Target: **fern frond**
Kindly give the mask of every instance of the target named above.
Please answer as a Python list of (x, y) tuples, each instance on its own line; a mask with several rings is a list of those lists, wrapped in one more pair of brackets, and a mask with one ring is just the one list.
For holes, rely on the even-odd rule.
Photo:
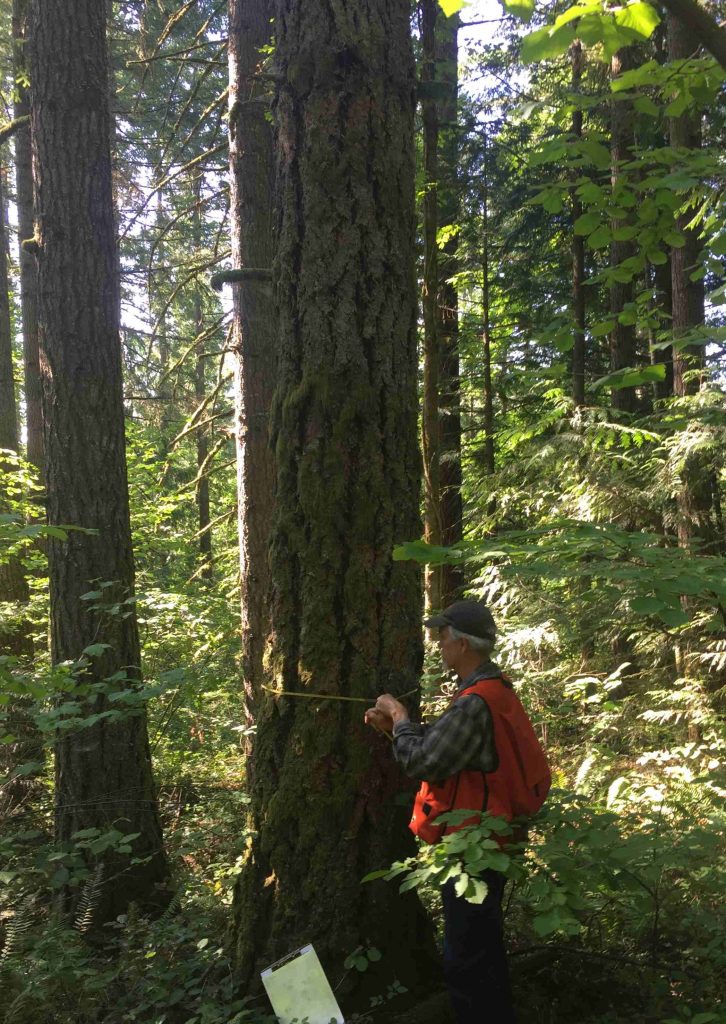
[(73, 926), (80, 934), (85, 934), (92, 928), (94, 915), (98, 905), (100, 891), (102, 887), (104, 870), (103, 864), (99, 862), (96, 866), (94, 873), (86, 882), (79, 899)]

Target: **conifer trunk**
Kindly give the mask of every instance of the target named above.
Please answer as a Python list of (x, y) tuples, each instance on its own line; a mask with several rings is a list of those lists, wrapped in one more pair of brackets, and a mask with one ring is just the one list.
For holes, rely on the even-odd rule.
[[(89, 645), (110, 645), (89, 655), (71, 693), (81, 701), (84, 715), (111, 713), (82, 729), (60, 732), (56, 745), (56, 836), (67, 843), (78, 830), (94, 828), (140, 834), (133, 842), (131, 855), (109, 851), (99, 855), (102, 885), (93, 907), (96, 922), (112, 920), (133, 901), (145, 908), (164, 902), (159, 886), (167, 877), (143, 707), (125, 715), (123, 701), (112, 704), (93, 688), (98, 684), (131, 694), (140, 684), (139, 638), (133, 602), (133, 575), (125, 454), (119, 326), (119, 285), (111, 179), (110, 130), (105, 5), (93, 0), (33, 0), (30, 63), (33, 86), (32, 110), (39, 277), (39, 315), (49, 523), (81, 528), (49, 543), (52, 659), (55, 663), (78, 660)], [(101, 591), (105, 612), (97, 599), (82, 596)]]
[[(612, 372), (635, 365), (636, 347), (635, 325), (621, 323), (618, 318), (626, 306), (634, 300), (634, 282), (613, 281), (610, 285), (610, 314), (616, 320), (610, 335), (610, 368)], [(614, 191), (623, 173), (623, 164), (631, 159), (633, 146), (633, 110), (631, 102), (619, 100), (616, 96), (611, 102), (611, 183)], [(613, 388), (612, 403), (615, 408), (634, 413), (637, 407), (637, 398), (634, 388)], [(611, 74), (613, 79), (634, 66), (633, 48), (627, 47), (620, 50), (612, 57)], [(612, 240), (610, 252), (610, 266), (615, 269), (634, 252), (632, 242)], [(623, 224), (619, 221), (614, 221), (612, 227), (614, 231)]]
[[(19, 435), (15, 389), (13, 354), (13, 336), (10, 309), (10, 298), (7, 256), (5, 168), (0, 163), (0, 475), (12, 473), (13, 467), (3, 454), (3, 449), (17, 454), (19, 450)], [(21, 562), (16, 558), (4, 559), (0, 560), (0, 601), (21, 605), (28, 602), (29, 590)], [(0, 655), (32, 656), (32, 645), (27, 628), (19, 614), (14, 623), (8, 616), (4, 616), (5, 622), (0, 622)], [(7, 511), (3, 506), (3, 494), (0, 486), (0, 512)]]
[[(328, 695), (332, 700), (265, 695), (256, 722), (251, 851), (236, 889), (234, 911), (238, 961), (244, 978), (302, 943), (313, 942), (334, 982), (342, 974), (344, 958), (360, 944), (377, 946), (384, 955), (380, 967), (350, 981), (380, 993), (395, 976), (410, 988), (431, 976), (429, 934), (419, 905), (382, 882), (360, 885), (362, 876), (413, 850), (406, 831), (407, 810), (395, 801), (403, 785), (387, 741), (361, 724), (365, 703), (386, 690), (401, 694), (415, 686), (421, 664), (419, 575), (411, 563), (391, 561), (393, 544), (420, 534), (418, 503), (420, 471), (417, 430), (414, 240), (413, 68), (407, 0), (367, 0), (352, 7), (341, 0), (276, 0), (279, 239), (275, 277), (281, 350), (273, 422), (278, 497), (271, 539), (272, 609), (269, 680), (277, 689)], [(337, 697), (358, 697), (363, 703), (340, 701)]]
[[(43, 430), (38, 340), (37, 291), (37, 264), (35, 256), (21, 243), (34, 237), (32, 159), (30, 127), (27, 123), (19, 129), (15, 137), (16, 198), (19, 236), (20, 291), (23, 339), (25, 416), (27, 439), (26, 458), (38, 471), (42, 482), (44, 478)], [(15, 78), (15, 119), (30, 115), (30, 97), (25, 82), (27, 76), (28, 20), (29, 0), (13, 0), (12, 24), (13, 28), (13, 66)]]
[[(197, 512), (199, 554), (201, 563), (200, 578), (208, 583), (213, 579), (213, 550), (210, 514), (210, 493), (208, 468), (210, 424), (196, 428), (197, 470), (196, 498)], [(206, 358), (202, 348), (204, 343), (200, 342), (196, 355), (194, 381), (196, 407), (198, 410), (204, 401), (206, 392), (205, 383)], [(201, 209), (201, 175), (194, 182), (192, 191), (195, 197), (194, 220), (194, 235), (197, 246), (201, 250), (203, 239)], [(195, 335), (198, 340), (204, 332), (204, 319), (202, 299), (201, 281), (195, 281), (193, 302)], [(202, 413), (202, 418), (206, 418), (206, 413)]]
[[(705, 293), (703, 280), (693, 281), (691, 276), (697, 267), (699, 247), (697, 232), (687, 227), (692, 216), (687, 211), (679, 216), (678, 227), (685, 240), (685, 245), (671, 249), (673, 354), (673, 392), (678, 398), (697, 393), (700, 386), (698, 371), (703, 366), (703, 346), (678, 346), (677, 341), (689, 330), (703, 324), (705, 316)], [(718, 481), (713, 468), (713, 451), (703, 445), (686, 454), (681, 472), (681, 487), (678, 497), (678, 537), (680, 547), (689, 548), (694, 538), (704, 544), (708, 553), (722, 553), (726, 545), (716, 506), (718, 501)], [(701, 145), (701, 129), (700, 118), (685, 114), (670, 119), (670, 143), (673, 150), (697, 150)], [(697, 40), (677, 17), (668, 15), (668, 43), (670, 60), (681, 60), (691, 55), (697, 48)], [(682, 597), (684, 607), (688, 606), (688, 598)]]
[[(572, 238), (572, 309), (573, 331), (572, 368), (572, 389), (574, 406), (578, 408), (585, 405), (585, 259), (584, 236), (576, 234), (573, 227)], [(583, 53), (581, 41), (576, 39), (571, 48), (572, 78), (572, 92), (578, 94), (581, 88), (583, 64)], [(583, 119), (583, 111), (576, 106), (572, 113), (572, 134), (575, 140), (582, 139)], [(573, 226), (582, 213), (582, 204), (574, 187), (571, 193)]]
[[(462, 479), (458, 294), (456, 286), (448, 281), (458, 270), (458, 242), (455, 234), (439, 250), (438, 322), (439, 356), (440, 503), (442, 544), (449, 546), (456, 545), (462, 538)], [(439, 128), (439, 226), (455, 225), (459, 217), (458, 166), (459, 152), (458, 105), (458, 30), (459, 18), (456, 14), (450, 17), (439, 17), (436, 36), (437, 80), (445, 91), (437, 101)], [(441, 567), (441, 603), (444, 608), (459, 596), (463, 582), (461, 566), (445, 565)]]
[[(438, 153), (439, 135), (438, 114), (434, 88), (436, 81), (436, 24), (438, 8), (438, 0), (421, 0), (421, 33), (422, 55), (421, 78), (422, 101), (424, 193), (423, 200), (423, 232), (424, 252), (422, 282), (423, 338), (423, 378), (422, 447), (424, 474), (424, 537), (430, 545), (440, 546), (442, 542), (440, 421), (439, 398), (439, 322), (438, 307), (439, 271), (437, 238), (438, 224)], [(439, 566), (427, 566), (425, 573), (426, 608), (438, 610), (442, 607), (442, 572)]]
[(263, 676), (263, 658), (269, 627), (269, 534), (274, 505), (274, 461), (269, 439), (271, 402), (276, 379), (278, 343), (271, 279), (273, 256), (272, 204), (274, 188), (273, 130), (269, 120), (269, 88), (260, 74), (264, 58), (261, 49), (270, 43), (273, 0), (229, 0), (230, 115), (229, 120), (232, 255), (234, 268), (257, 271), (233, 287), (235, 386), (235, 424), (237, 455), (237, 492), (240, 557), (242, 674), (247, 721), (253, 724)]

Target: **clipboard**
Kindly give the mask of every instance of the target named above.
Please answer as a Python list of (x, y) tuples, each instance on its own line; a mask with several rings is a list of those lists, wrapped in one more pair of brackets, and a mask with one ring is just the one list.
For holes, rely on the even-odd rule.
[(308, 1024), (345, 1024), (343, 1016), (317, 955), (312, 945), (307, 945), (296, 950), (274, 963), (261, 973), (261, 978), (274, 1012), (280, 1024), (292, 1024), (307, 1018)]

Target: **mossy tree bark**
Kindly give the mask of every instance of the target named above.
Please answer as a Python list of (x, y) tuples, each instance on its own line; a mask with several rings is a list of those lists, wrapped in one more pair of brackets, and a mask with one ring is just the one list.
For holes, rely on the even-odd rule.
[(274, 168), (272, 127), (269, 121), (270, 89), (261, 73), (265, 58), (260, 50), (270, 42), (273, 0), (229, 0), (230, 113), (229, 124), (232, 247), (234, 268), (266, 271), (233, 285), (235, 384), (235, 413), (237, 456), (238, 526), (240, 546), (242, 673), (248, 725), (253, 723), (263, 675), (263, 656), (269, 628), (269, 594), (270, 580), (268, 550), (274, 495), (274, 461), (270, 441), (270, 412), (276, 376), (278, 342), (270, 271), (273, 259), (273, 216)]
[[(119, 329), (119, 282), (111, 182), (110, 125), (105, 21), (106, 5), (92, 0), (32, 0), (31, 19), (32, 128), (39, 269), (39, 321), (49, 522), (74, 527), (65, 543), (54, 539), (49, 545), (52, 661), (78, 661), (85, 647), (102, 642), (108, 646), (77, 673), (73, 691), (89, 716), (124, 706), (123, 702), (108, 703), (108, 689), (134, 692), (140, 684), (139, 638), (133, 600), (133, 570), (126, 471)], [(69, 841), (77, 830), (92, 828), (138, 834), (131, 856), (110, 851), (100, 855), (103, 882), (94, 907), (97, 922), (111, 920), (133, 901), (148, 908), (164, 901), (159, 886), (167, 877), (143, 707), (131, 714), (101, 719), (81, 730), (62, 732), (56, 744), (56, 833), (60, 841)], [(103, 603), (80, 599), (103, 583)]]
[(329, 700), (266, 695), (258, 710), (252, 807), (254, 838), (235, 892), (234, 914), (239, 968), (248, 982), (261, 967), (305, 942), (313, 942), (332, 978), (341, 975), (344, 958), (360, 944), (375, 944), (384, 954), (381, 969), (359, 976), (360, 985), (378, 993), (395, 976), (410, 988), (431, 977), (429, 933), (417, 900), (398, 897), (395, 886), (380, 882), (360, 886), (362, 876), (413, 850), (406, 831), (407, 809), (395, 802), (404, 785), (385, 739), (362, 726), (365, 704), (336, 700), (339, 696), (371, 701), (384, 690), (402, 694), (416, 684), (421, 661), (419, 575), (410, 564), (390, 558), (394, 543), (420, 535), (417, 429), (414, 245), (413, 69), (407, 0), (365, 0), (352, 6), (338, 0), (276, 0), (276, 102), (279, 220), (275, 281), (281, 349), (273, 421), (277, 490), (271, 541), (272, 628), (267, 665), (270, 681), (283, 690), (329, 695)]

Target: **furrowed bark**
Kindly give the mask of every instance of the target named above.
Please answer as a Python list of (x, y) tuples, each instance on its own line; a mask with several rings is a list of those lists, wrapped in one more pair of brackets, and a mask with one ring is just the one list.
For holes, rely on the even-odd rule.
[[(393, 544), (421, 533), (418, 509), (420, 458), (417, 443), (414, 241), (413, 67), (409, 30), (409, 4), (403, 0), (367, 0), (352, 7), (339, 0), (278, 0), (275, 6), (279, 85), (275, 105), (278, 151), (279, 243), (275, 275), (281, 350), (273, 422), (278, 497), (271, 539), (272, 629), (268, 663), (270, 682), (281, 689), (373, 700), (379, 692), (403, 693), (415, 685), (421, 663), (419, 574), (409, 563), (391, 561)], [(303, 942), (313, 942), (332, 979), (341, 976), (345, 956), (365, 942), (382, 950), (381, 968), (347, 981), (370, 993), (381, 991), (394, 976), (410, 988), (426, 983), (431, 974), (429, 934), (418, 901), (402, 898), (384, 882), (361, 887), (360, 878), (413, 850), (406, 832), (407, 810), (395, 801), (403, 786), (387, 741), (362, 726), (364, 704), (266, 695), (258, 711), (252, 808), (254, 839), (236, 890), (234, 911), (238, 960), (243, 978)]]
[[(274, 461), (269, 438), (271, 402), (276, 379), (278, 343), (271, 275), (262, 273), (237, 282), (233, 288), (235, 392), (235, 425), (237, 456), (237, 487), (241, 598), (242, 679), (247, 723), (253, 725), (263, 677), (263, 658), (269, 627), (269, 534), (274, 505)], [(230, 113), (229, 120), (232, 255), (234, 270), (253, 269), (270, 272), (273, 260), (273, 216), (274, 168), (272, 127), (269, 121), (269, 85), (259, 76), (265, 57), (261, 51), (270, 41), (273, 6), (271, 0), (229, 0)], [(248, 762), (248, 776), (253, 774), (253, 763)]]
[[(93, 687), (134, 692), (140, 684), (140, 651), (133, 597), (133, 568), (126, 471), (119, 329), (119, 284), (111, 178), (110, 129), (105, 7), (94, 0), (32, 0), (30, 61), (39, 277), (39, 319), (49, 523), (73, 527), (66, 541), (50, 540), (51, 653), (54, 663), (79, 660), (85, 648), (100, 642), (109, 646), (86, 658), (71, 687), (87, 716), (112, 712), (81, 729), (60, 732), (56, 744), (56, 836), (62, 842), (72, 841), (73, 833), (90, 827), (139, 834), (129, 855), (108, 851), (100, 856), (102, 885), (95, 900), (94, 921), (111, 921), (133, 901), (150, 910), (165, 903), (162, 887), (168, 874), (156, 804), (144, 709), (113, 716), (119, 706)], [(102, 601), (82, 597), (101, 590)]]

